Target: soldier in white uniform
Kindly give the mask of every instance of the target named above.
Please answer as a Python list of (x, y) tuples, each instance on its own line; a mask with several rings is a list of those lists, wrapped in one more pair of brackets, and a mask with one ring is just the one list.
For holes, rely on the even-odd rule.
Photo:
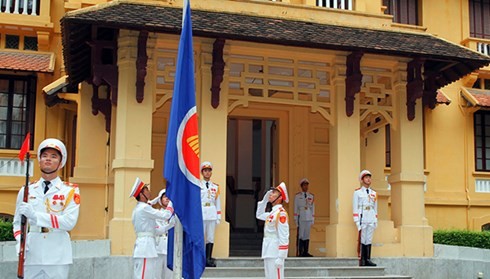
[(41, 179), (29, 185), (28, 202), (23, 202), (24, 186), (18, 194), (13, 224), (14, 235), (19, 247), (20, 237), (21, 215), (26, 216), (29, 224), (29, 230), (26, 240), (26, 248), (24, 272), (24, 278), (68, 278), (69, 268), (72, 263), (72, 247), (69, 233), (74, 227), (78, 221), (80, 202), (80, 193), (77, 185), (66, 183), (61, 180), (57, 173), (59, 169), (63, 168), (67, 160), (66, 146), (58, 139), (49, 138), (42, 141), (38, 148), (37, 154), (41, 172)]
[(210, 179), (212, 175), (212, 170), (213, 166), (210, 162), (206, 161), (202, 163), (200, 167), (203, 178), (201, 181), (201, 200), (203, 219), (203, 223), (206, 248), (206, 267), (216, 267), (215, 260), (212, 256), (214, 242), (215, 228), (220, 222), (221, 218), (221, 209), (219, 196), (220, 192), (219, 185), (212, 182)]
[[(289, 202), (288, 194), (285, 183), (282, 182), (280, 185), (266, 193), (262, 201), (258, 202), (256, 214), (257, 219), (265, 221), (264, 228), (264, 237), (262, 247), (262, 258), (264, 259), (265, 277), (267, 279), (284, 279), (284, 261), (288, 254), (289, 240), (289, 231), (288, 214), (282, 205), (283, 201), (287, 203)], [(269, 212), (265, 212), (268, 201), (272, 204), (272, 210)]]
[(294, 216), (295, 222), (299, 229), (298, 232), (298, 255), (301, 257), (313, 257), (309, 252), (309, 248), (310, 234), (311, 227), (314, 223), (315, 208), (314, 201), (314, 196), (312, 193), (308, 192), (309, 182), (307, 178), (303, 178), (300, 182), (300, 186), (302, 190), (295, 195), (294, 212)]
[[(168, 231), (175, 226), (175, 218), (171, 218), (168, 220), (156, 220), (157, 225), (156, 230), (156, 241), (157, 245), (156, 247), (158, 255), (157, 269), (156, 273), (161, 275), (157, 278), (167, 279), (171, 279), (174, 272), (167, 267), (167, 254), (168, 240), (167, 235)], [(166, 195), (166, 190), (162, 189), (154, 200), (151, 201), (151, 206), (157, 203), (161, 206), (160, 211), (166, 210), (170, 201)]]
[(359, 232), (359, 238), (360, 266), (377, 266), (370, 260), (371, 256), (371, 247), (374, 230), (377, 228), (377, 195), (375, 191), (370, 188), (371, 184), (371, 173), (367, 170), (363, 170), (359, 175), (359, 179), (362, 185), (361, 187), (355, 190), (353, 197), (353, 218)]
[(151, 194), (148, 188), (150, 184), (145, 184), (138, 177), (136, 180), (132, 188), (130, 196), (135, 198), (138, 201), (132, 215), (132, 221), (136, 236), (133, 255), (134, 269), (133, 279), (154, 279), (159, 278), (160, 274), (157, 274), (157, 270), (158, 256), (156, 244), (156, 234), (157, 220), (168, 221), (173, 214), (172, 202), (170, 201), (165, 210), (161, 211), (153, 208), (149, 203)]

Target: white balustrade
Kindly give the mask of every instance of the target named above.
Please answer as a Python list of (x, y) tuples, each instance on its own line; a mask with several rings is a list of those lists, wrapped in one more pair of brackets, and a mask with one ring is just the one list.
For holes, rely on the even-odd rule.
[[(18, 158), (0, 158), (0, 176), (25, 176), (26, 174), (26, 165), (28, 165), (24, 162), (21, 162)], [(33, 171), (33, 160), (30, 160), (29, 167), (29, 176), (32, 177)]]
[(488, 43), (478, 42), (477, 45), (477, 51), (481, 53), (486, 55), (490, 55), (490, 44)]
[(9, 14), (20, 14), (27, 15), (38, 16), (37, 9), (40, 0), (0, 0), (0, 13)]
[(322, 7), (338, 9), (342, 9), (351, 10), (353, 9), (353, 0), (317, 0), (317, 6)]
[(480, 193), (490, 193), (490, 180), (488, 179), (476, 179), (475, 182), (475, 192)]

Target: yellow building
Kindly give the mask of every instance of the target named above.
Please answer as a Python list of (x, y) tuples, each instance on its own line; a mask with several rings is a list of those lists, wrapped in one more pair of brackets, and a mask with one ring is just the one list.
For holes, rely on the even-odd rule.
[[(488, 22), (489, 1), (447, 1), (443, 4), (425, 1), (317, 0), (266, 1), (209, 0), (192, 2), (196, 88), (200, 126), (200, 158), (214, 164), (213, 180), (222, 186), (221, 202), (226, 211), (226, 220), (217, 227), (215, 256), (226, 257), (233, 254), (233, 236), (238, 233), (256, 236), (262, 225), (255, 220), (255, 203), (269, 187), (286, 181), (291, 197), (299, 188), (298, 181), (307, 176), (316, 200), (316, 220), (312, 232), (311, 252), (318, 256), (346, 257), (356, 255), (356, 230), (352, 218), (352, 193), (359, 184), (357, 176), (362, 168), (371, 170), (379, 200), (379, 226), (375, 234), (373, 256), (433, 256), (432, 230), (447, 228), (477, 230), (488, 229), (490, 222), (490, 149), (487, 145), (488, 94), (490, 89), (490, 32)], [(0, 57), (15, 57), (9, 65), (0, 58), (0, 155), (2, 162), (0, 188), (0, 213), (7, 217), (15, 211), (15, 198), (25, 172), (15, 159), (27, 125), (33, 133), (32, 153), (44, 137), (58, 137), (65, 141), (69, 150), (69, 161), (62, 174), (63, 179), (79, 184), (82, 200), (79, 222), (72, 234), (73, 239), (111, 239), (112, 254), (131, 254), (134, 240), (130, 214), (136, 202), (126, 197), (136, 176), (151, 182), (154, 195), (165, 185), (162, 174), (166, 135), (180, 29), (182, 1), (115, 1), (108, 3), (69, 1), (62, 6), (50, 5), (50, 1), (29, 1), (7, 0), (0, 10)], [(19, 95), (29, 97), (19, 120), (14, 117), (17, 105), (3, 100)], [(295, 222), (291, 222), (291, 256), (296, 233)], [(28, 47), (34, 39), (38, 40), (36, 51)], [(33, 178), (39, 177), (34, 157)], [(286, 206), (292, 216), (293, 203)], [(21, 94), (15, 84), (23, 84)], [(24, 15), (23, 4), (29, 7)]]

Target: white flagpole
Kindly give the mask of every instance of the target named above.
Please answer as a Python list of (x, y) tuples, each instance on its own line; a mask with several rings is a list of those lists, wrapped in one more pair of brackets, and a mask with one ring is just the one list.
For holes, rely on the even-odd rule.
[(174, 218), (176, 218), (175, 222), (174, 231), (174, 246), (173, 273), (173, 278), (176, 279), (181, 279), (182, 277), (182, 263), (183, 235), (183, 228), (181, 223), (177, 215), (174, 215)]

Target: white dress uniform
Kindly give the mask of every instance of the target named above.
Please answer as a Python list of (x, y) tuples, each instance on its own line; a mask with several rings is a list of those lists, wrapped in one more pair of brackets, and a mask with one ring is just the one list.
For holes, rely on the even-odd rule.
[(300, 192), (295, 195), (294, 212), (294, 218), (296, 223), (299, 228), (299, 233), (298, 238), (301, 240), (306, 240), (310, 239), (310, 233), (311, 227), (314, 223), (315, 211), (314, 199), (314, 195), (309, 192)]
[[(262, 247), (262, 252), (261, 256), (264, 260), (265, 275), (266, 279), (280, 279), (284, 278), (284, 261), (288, 254), (289, 242), (289, 232), (288, 215), (282, 205), (283, 204), (278, 204), (273, 207), (271, 212), (265, 212), (268, 200), (265, 198), (258, 203), (256, 214), (257, 219), (265, 221), (264, 228), (264, 237)], [(277, 268), (276, 261), (278, 259), (282, 260), (282, 265)]]
[(363, 186), (355, 190), (353, 197), (353, 217), (354, 221), (358, 227), (361, 231), (361, 244), (368, 245), (372, 243), (373, 233), (377, 225), (377, 194), (373, 189), (369, 188)]
[(221, 218), (221, 210), (219, 194), (219, 186), (211, 181), (201, 180), (201, 201), (203, 218), (203, 222), (205, 238), (205, 243), (214, 243), (215, 227), (220, 222)]
[(156, 274), (157, 267), (156, 267), (158, 256), (156, 244), (156, 232), (157, 224), (156, 220), (167, 220), (173, 215), (173, 210), (171, 202), (169, 204), (166, 209), (162, 211), (155, 209), (145, 202), (138, 202), (133, 211), (132, 217), (132, 221), (136, 235), (136, 239), (134, 247), (133, 257), (134, 263), (134, 279), (150, 279), (159, 278), (160, 274)]
[[(167, 267), (167, 253), (168, 241), (167, 234), (168, 230), (169, 230), (175, 226), (175, 218), (171, 218), (168, 220), (156, 220), (157, 225), (156, 230), (156, 248), (158, 256), (157, 269), (157, 275), (160, 274), (159, 278), (166, 279), (171, 279), (174, 272)], [(161, 208), (160, 211), (164, 211), (166, 209)]]
[[(70, 236), (68, 232), (72, 230), (76, 224), (79, 216), (80, 198), (79, 187), (73, 184), (63, 182), (59, 177), (49, 182), (49, 190), (44, 194), (45, 183), (43, 179), (29, 185), (28, 202), (33, 207), (37, 220), (36, 224), (32, 219), (27, 219), (29, 224), (29, 231), (26, 240), (26, 249), (24, 278), (56, 278), (68, 278), (69, 266), (73, 263), (72, 256), (72, 249)], [(16, 238), (20, 237), (21, 221), (21, 216), (16, 209), (13, 224), (14, 235)], [(24, 187), (18, 193), (16, 204), (17, 210), (23, 201)]]

